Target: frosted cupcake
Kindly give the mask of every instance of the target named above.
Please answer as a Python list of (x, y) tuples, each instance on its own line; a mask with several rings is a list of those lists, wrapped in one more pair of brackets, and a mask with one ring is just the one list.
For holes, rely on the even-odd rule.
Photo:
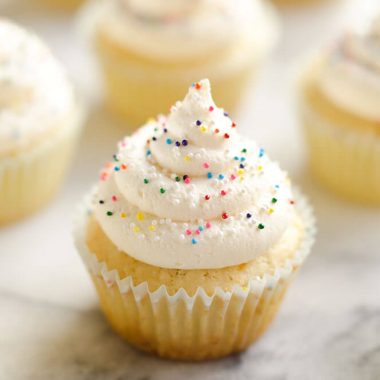
[(217, 101), (227, 109), (232, 110), (238, 103), (252, 74), (257, 70), (273, 43), (275, 35), (275, 24), (272, 11), (259, 0), (197, 0), (193, 1), (181, 0), (108, 0), (104, 1), (93, 1), (83, 13), (93, 26), (94, 43), (104, 75), (106, 92), (106, 101), (110, 109), (122, 117), (132, 125), (139, 125), (152, 116), (169, 109), (170, 105), (182, 96), (188, 85), (200, 77), (207, 76), (211, 78), (214, 85), (214, 94)]
[(100, 181), (82, 212), (76, 231), (77, 246), (90, 272), (98, 293), (103, 310), (114, 329), (131, 343), (142, 349), (168, 358), (194, 360), (217, 358), (245, 349), (265, 331), (275, 315), (289, 284), (309, 252), (313, 233), (313, 223), (309, 207), (303, 198), (294, 196), (288, 177), (255, 143), (239, 135), (236, 130), (236, 124), (212, 101), (208, 79), (192, 85), (183, 102), (179, 102), (173, 107), (168, 117), (159, 117), (145, 125), (133, 135), (121, 141), (113, 162), (106, 165), (100, 176)]
[(380, 21), (376, 20), (371, 26), (360, 32), (350, 33), (341, 38), (333, 48), (317, 57), (308, 67), (301, 79), (300, 98), (301, 112), (309, 146), (311, 167), (317, 178), (330, 189), (347, 198), (370, 204), (380, 205), (380, 40)]
[(59, 63), (53, 58), (48, 50), (34, 35), (7, 21), (0, 19), (0, 185), (0, 224), (8, 223), (31, 213), (47, 202), (57, 190), (62, 181), (71, 157), (71, 154), (78, 136), (82, 119), (82, 114), (71, 86)]

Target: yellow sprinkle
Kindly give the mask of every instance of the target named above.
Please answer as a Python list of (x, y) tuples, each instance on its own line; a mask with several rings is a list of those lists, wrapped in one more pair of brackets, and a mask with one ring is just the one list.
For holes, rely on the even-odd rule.
[(238, 175), (243, 175), (245, 173), (244, 169), (239, 169), (237, 172)]
[(245, 177), (241, 175), (242, 176), (239, 176), (240, 181), (242, 181), (246, 178)]
[(190, 161), (191, 160), (190, 155), (189, 157), (188, 155), (184, 157), (185, 162), (186, 161)]
[(122, 212), (120, 215), (121, 218), (124, 219), (125, 219), (127, 215), (125, 214), (127, 213)]
[(201, 126), (200, 128), (201, 132), (206, 132), (208, 130), (206, 126)]
[(274, 210), (273, 208), (269, 208), (268, 211), (269, 214), (271, 214), (275, 211)]
[(137, 226), (136, 225), (133, 229), (134, 233), (139, 233), (140, 232), (140, 228)]
[(147, 228), (152, 232), (154, 232), (156, 229), (157, 228), (153, 225), (151, 225)]
[(263, 169), (263, 166), (262, 165), (258, 165), (257, 169), (260, 171), (264, 170)]
[(141, 212), (138, 212), (136, 216), (136, 219), (139, 221), (143, 221), (145, 219), (145, 215)]

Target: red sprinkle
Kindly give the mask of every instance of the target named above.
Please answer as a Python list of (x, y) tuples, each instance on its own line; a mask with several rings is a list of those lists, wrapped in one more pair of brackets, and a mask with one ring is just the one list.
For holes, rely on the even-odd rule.
[(190, 182), (190, 178), (187, 178), (183, 181), (187, 184), (191, 183)]
[(234, 128), (236, 128), (237, 124), (234, 122), (233, 121), (231, 127)]
[(122, 164), (121, 167), (122, 170), (125, 170), (129, 167), (125, 164)]
[(210, 105), (209, 110), (211, 113), (214, 109), (214, 107), (212, 106), (211, 107)]
[(204, 197), (206, 201), (210, 200), (210, 195), (205, 195), (205, 197)]
[(201, 84), (197, 83), (195, 85), (196, 90), (200, 90), (202, 88)]
[(222, 219), (224, 219), (224, 220), (228, 218), (228, 215), (225, 211), (222, 215)]
[(233, 174), (231, 174), (230, 178), (232, 181), (236, 179), (236, 176)]
[(195, 233), (196, 235), (200, 235), (200, 230), (196, 230)]
[(221, 131), (219, 129), (215, 129), (214, 133), (215, 132), (217, 134)]
[(210, 222), (208, 222), (206, 224), (206, 228), (208, 229), (212, 227), (210, 226), (212, 226)]
[(113, 195), (112, 197), (112, 201), (115, 202), (118, 200), (117, 196)]
[(230, 137), (231, 136), (227, 133), (225, 133), (224, 136), (225, 139), (229, 139)]
[(210, 167), (209, 163), (205, 162), (203, 165), (204, 168), (208, 169)]
[(223, 190), (220, 192), (221, 196), (223, 196), (227, 195), (227, 192)]
[(192, 231), (188, 229), (186, 231), (186, 235), (191, 235), (192, 233)]

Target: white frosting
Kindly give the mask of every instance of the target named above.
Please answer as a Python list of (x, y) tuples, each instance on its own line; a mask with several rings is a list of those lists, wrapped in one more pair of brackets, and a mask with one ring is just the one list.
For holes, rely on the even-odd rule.
[(268, 17), (268, 8), (259, 0), (127, 0), (100, 0), (96, 18), (100, 27), (122, 45), (145, 56), (164, 61), (198, 59), (218, 51), (227, 52), (236, 47), (243, 45), (251, 51), (258, 50), (273, 40), (273, 20)]
[(74, 106), (73, 90), (68, 81), (64, 72), (59, 64), (44, 45), (34, 36), (15, 25), (7, 21), (0, 19), (0, 148), (0, 156), (25, 147), (39, 137), (58, 125), (72, 110)]
[(114, 162), (108, 165), (101, 175), (102, 179), (95, 202), (95, 215), (103, 230), (118, 248), (138, 260), (159, 267), (185, 269), (218, 268), (245, 263), (265, 252), (280, 240), (288, 226), (293, 215), (290, 186), (286, 174), (279, 169), (254, 142), (237, 134), (235, 125), (224, 111), (216, 107), (211, 97), (209, 80), (204, 80), (191, 87), (184, 101), (176, 104), (167, 118), (160, 117), (144, 126), (132, 136), (121, 141)]
[(348, 35), (341, 39), (328, 56), (321, 75), (320, 82), (320, 87), (330, 100), (338, 106), (362, 117), (372, 121), (380, 121), (380, 19), (376, 19), (371, 26), (362, 32)]

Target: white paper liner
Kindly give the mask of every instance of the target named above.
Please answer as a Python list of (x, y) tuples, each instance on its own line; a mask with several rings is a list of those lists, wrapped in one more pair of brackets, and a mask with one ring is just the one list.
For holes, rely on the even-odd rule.
[(179, 298), (185, 300), (189, 310), (199, 296), (206, 306), (211, 304), (213, 299), (216, 295), (226, 300), (230, 299), (233, 294), (237, 295), (242, 298), (246, 298), (249, 292), (261, 293), (265, 287), (271, 289), (282, 279), (286, 279), (293, 272), (293, 268), (300, 266), (308, 255), (314, 242), (316, 232), (315, 219), (312, 209), (308, 201), (299, 191), (295, 191), (296, 207), (305, 226), (305, 236), (293, 258), (288, 260), (283, 267), (278, 268), (273, 275), (267, 275), (262, 278), (253, 278), (249, 283), (248, 287), (235, 286), (232, 292), (227, 292), (219, 288), (215, 288), (215, 293), (211, 296), (207, 295), (203, 288), (200, 286), (193, 296), (189, 296), (184, 289), (180, 289), (175, 295), (170, 295), (164, 285), (152, 292), (148, 289), (148, 285), (146, 282), (135, 286), (131, 277), (120, 279), (118, 272), (115, 270), (109, 271), (105, 263), (97, 260), (96, 256), (89, 251), (86, 244), (86, 233), (88, 220), (91, 215), (91, 202), (93, 198), (93, 193), (85, 198), (74, 224), (74, 237), (77, 248), (83, 260), (90, 272), (96, 275), (100, 275), (109, 286), (116, 284), (122, 294), (132, 290), (138, 300), (148, 294), (153, 302), (157, 302), (160, 298), (164, 297), (168, 298), (171, 302), (176, 302)]
[[(345, 196), (357, 201), (380, 204), (380, 134), (373, 131), (363, 130), (358, 130), (327, 120), (311, 108), (313, 107), (304, 100), (301, 93), (298, 97), (298, 106), (300, 110), (302, 124), (307, 135), (311, 153), (312, 168), (318, 177), (333, 190)], [(318, 157), (312, 155), (317, 151)]]

